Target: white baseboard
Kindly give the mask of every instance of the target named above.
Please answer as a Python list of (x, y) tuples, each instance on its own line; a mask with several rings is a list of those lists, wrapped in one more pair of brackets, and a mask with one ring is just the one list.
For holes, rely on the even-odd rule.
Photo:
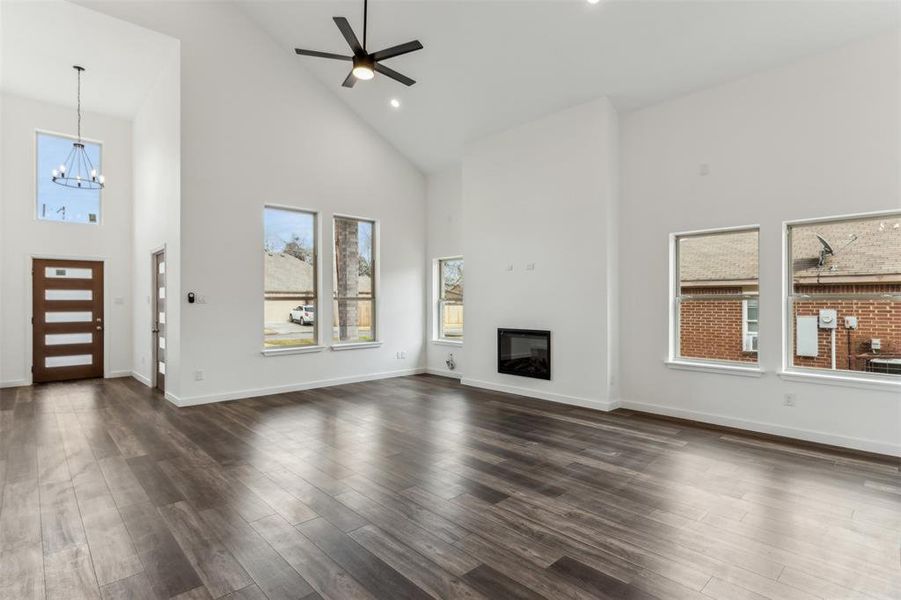
[(619, 402), (614, 400), (602, 400), (578, 397), (514, 386), (472, 379), (463, 377), (460, 381), (463, 385), (534, 398), (565, 404), (604, 411), (609, 411), (619, 407)]
[(148, 387), (152, 387), (152, 383), (150, 379), (139, 373), (135, 371), (130, 372), (131, 377)]
[(249, 389), (205, 395), (185, 397), (179, 397), (167, 391), (165, 395), (166, 399), (178, 407), (185, 407), (225, 401), (234, 400), (327, 387), (346, 384), (384, 379), (419, 374), (425, 372), (424, 368), (409, 369), (312, 381), (286, 385)]
[(901, 445), (817, 431), (791, 427), (703, 412), (649, 403), (623, 401), (619, 404), (624, 408), (649, 413), (657, 414), (739, 429), (847, 448), (886, 455), (901, 457)]
[(425, 372), (429, 374), (450, 378), (461, 380), (463, 376), (461, 372), (457, 371), (453, 371), (446, 369), (426, 368)]
[(118, 371), (113, 371), (105, 375), (104, 378), (113, 378), (132, 377), (133, 373), (131, 370), (122, 370)]
[(16, 380), (9, 380), (0, 382), (0, 388), (6, 388), (21, 387), (31, 385), (28, 381), (24, 379), (18, 379)]

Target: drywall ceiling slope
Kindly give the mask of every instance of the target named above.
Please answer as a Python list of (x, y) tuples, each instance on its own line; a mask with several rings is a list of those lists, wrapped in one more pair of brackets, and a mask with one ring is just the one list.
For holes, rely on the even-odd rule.
[(3, 1), (0, 26), (0, 88), (3, 92), (61, 105), (75, 105), (76, 80), (72, 66), (78, 64), (86, 68), (82, 81), (82, 105), (85, 110), (127, 118), (134, 116), (165, 66), (169, 63), (178, 45), (171, 38), (68, 2), (57, 0)]
[[(413, 39), (421, 39), (426, 49), (385, 63), (419, 81), (409, 89), (383, 77), (348, 90), (339, 86), (349, 70), (345, 62), (296, 57), (311, 73), (425, 171), (433, 171), (460, 159), (464, 143), (599, 96), (608, 96), (619, 110), (631, 110), (784, 63), (898, 26), (899, 3), (893, 1), (775, 2), (641, 1), (609, 0), (593, 6), (584, 1), (443, 1), (371, 0), (369, 49), (377, 49)], [(298, 47), (346, 53), (347, 48), (331, 18), (345, 15), (357, 31), (362, 29), (362, 0), (286, 2), (278, 0), (238, 0), (244, 12), (289, 52)], [(401, 110), (390, 109), (388, 102), (396, 96), (402, 103)]]

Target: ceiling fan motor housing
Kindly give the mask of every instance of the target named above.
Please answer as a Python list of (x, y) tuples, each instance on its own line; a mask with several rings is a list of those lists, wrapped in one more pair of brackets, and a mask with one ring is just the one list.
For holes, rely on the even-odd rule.
[(365, 68), (371, 71), (375, 71), (375, 61), (368, 55), (364, 55), (360, 56), (353, 56), (353, 69), (361, 68)]

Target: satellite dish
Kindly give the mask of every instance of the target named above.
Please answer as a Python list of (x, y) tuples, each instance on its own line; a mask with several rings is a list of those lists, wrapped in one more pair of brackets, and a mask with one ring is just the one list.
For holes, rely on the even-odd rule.
[(827, 256), (833, 256), (835, 253), (831, 245), (819, 234), (815, 234), (816, 237), (821, 244), (822, 248), (820, 252), (819, 262), (818, 266), (822, 267), (825, 263)]

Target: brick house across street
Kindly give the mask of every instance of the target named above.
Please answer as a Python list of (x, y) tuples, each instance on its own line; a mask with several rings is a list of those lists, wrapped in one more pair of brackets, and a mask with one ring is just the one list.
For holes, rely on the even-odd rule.
[[(833, 342), (835, 346), (835, 368), (839, 370), (894, 372), (901, 370), (901, 217), (800, 225), (791, 228), (791, 252), (793, 291), (792, 358), (794, 366), (825, 369), (832, 369)], [(680, 308), (680, 357), (747, 362), (757, 362), (758, 312), (758, 231), (681, 238), (679, 242)], [(834, 335), (818, 318), (823, 309), (836, 311)], [(826, 247), (817, 236), (822, 237), (833, 253), (822, 253)]]

